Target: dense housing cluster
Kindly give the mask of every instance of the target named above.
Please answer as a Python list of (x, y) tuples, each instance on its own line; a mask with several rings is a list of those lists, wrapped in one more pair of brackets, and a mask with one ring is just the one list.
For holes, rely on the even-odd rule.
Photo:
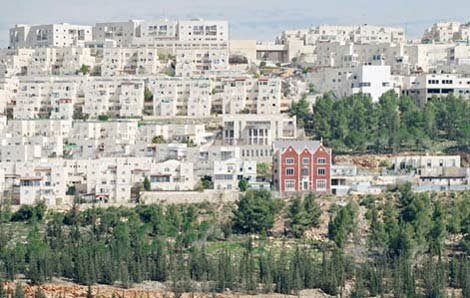
[(93, 26), (64, 24), (32, 25), (16, 25), (10, 29), (10, 46), (0, 51), (0, 194), (15, 204), (34, 204), (42, 201), (51, 206), (66, 204), (78, 199), (87, 202), (126, 203), (142, 200), (171, 199), (194, 191), (193, 198), (244, 191), (248, 188), (273, 190), (278, 195), (300, 192), (343, 195), (349, 193), (377, 193), (392, 185), (405, 181), (413, 182), (415, 190), (467, 189), (469, 184), (469, 171), (456, 155), (401, 156), (384, 162), (376, 174), (350, 164), (335, 163), (333, 152), (388, 153), (408, 149), (422, 151), (424, 143), (448, 141), (460, 148), (469, 147), (468, 120), (470, 89), (470, 47), (468, 43), (468, 24), (448, 23), (435, 25), (427, 30), (421, 41), (407, 41), (404, 29), (366, 25), (356, 26), (319, 26), (306, 29), (284, 31), (271, 43), (230, 39), (229, 22), (197, 19), (173, 21), (164, 19), (153, 21), (132, 20), (121, 22), (98, 23)]

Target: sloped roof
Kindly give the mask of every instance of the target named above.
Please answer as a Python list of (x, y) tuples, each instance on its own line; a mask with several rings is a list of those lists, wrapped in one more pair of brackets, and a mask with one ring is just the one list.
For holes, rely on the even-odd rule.
[(274, 141), (273, 146), (274, 146), (274, 150), (278, 150), (282, 151), (286, 150), (289, 146), (292, 146), (296, 152), (300, 152), (304, 150), (306, 147), (309, 151), (313, 152), (317, 150), (320, 147), (321, 143), (320, 141), (304, 140), (276, 140), (278, 141)]

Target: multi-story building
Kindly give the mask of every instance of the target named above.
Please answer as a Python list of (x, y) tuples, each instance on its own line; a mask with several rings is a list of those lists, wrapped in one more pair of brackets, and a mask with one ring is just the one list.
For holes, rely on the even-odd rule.
[(34, 49), (30, 49), (18, 48), (12, 49), (0, 49), (0, 77), (9, 77), (22, 75), (26, 75), (28, 68), (32, 61), (34, 52)]
[(145, 21), (141, 23), (140, 28), (140, 38), (141, 42), (146, 44), (150, 44), (157, 40), (176, 40), (178, 35), (178, 21), (173, 21), (166, 19), (154, 21)]
[(265, 114), (260, 115), (254, 114), (237, 114), (235, 115), (223, 115), (223, 129), (222, 133), (223, 139), (223, 143), (227, 145), (232, 145), (240, 147), (241, 153), (241, 158), (245, 160), (252, 160), (267, 161), (271, 160), (272, 152), (272, 143), (278, 139), (295, 139), (297, 135), (296, 117), (290, 117), (284, 114), (269, 115)]
[(52, 90), (52, 80), (49, 76), (45, 78), (35, 78), (22, 80), (16, 98), (16, 102), (13, 109), (13, 115), (15, 119), (24, 119), (47, 118), (49, 114), (51, 103), (50, 99)]
[(293, 39), (301, 40), (307, 45), (314, 45), (327, 42), (344, 42), (351, 41), (357, 43), (374, 43), (397, 42), (402, 42), (406, 41), (404, 28), (399, 28), (367, 25), (353, 26), (340, 26), (322, 25), (313, 28), (296, 30), (285, 31), (276, 39), (277, 43), (285, 43)]
[(193, 117), (206, 117), (210, 116), (211, 112), (212, 100), (212, 81), (209, 79), (191, 79), (189, 87), (189, 95), (187, 99), (187, 115)]
[(30, 49), (25, 48), (0, 50), (0, 69), (2, 72), (1, 76), (5, 76), (10, 77), (15, 75), (20, 76), (28, 75), (33, 76), (68, 75), (75, 75), (79, 73), (84, 65), (91, 69), (97, 64), (97, 58), (92, 53), (90, 49), (76, 46), (70, 47), (45, 47)]
[(273, 159), (273, 182), (275, 189), (281, 193), (303, 192), (330, 193), (331, 188), (330, 173), (332, 164), (331, 157), (331, 150), (327, 148), (319, 141), (298, 141), (291, 140), (287, 141), (276, 141), (273, 145), (274, 150)]
[(161, 70), (161, 66), (156, 48), (148, 47), (105, 47), (103, 51), (103, 58), (101, 68), (101, 74), (104, 76), (115, 76), (127, 74), (128, 75), (151, 74), (155, 74)]
[(439, 156), (424, 155), (420, 156), (399, 156), (395, 157), (393, 163), (395, 172), (407, 172), (411, 171), (416, 174), (421, 175), (431, 175), (429, 174), (437, 175), (441, 173), (446, 169), (455, 168), (461, 168), (461, 159), (459, 155), (451, 156)]
[(156, 116), (175, 116), (178, 111), (178, 98), (179, 93), (178, 88), (181, 84), (178, 79), (174, 79), (166, 78), (152, 81), (150, 86), (153, 96), (153, 114)]
[(74, 25), (63, 23), (61, 24), (37, 25), (30, 26), (28, 25), (17, 25), (10, 29), (10, 48), (25, 48), (48, 47), (59, 47), (84, 46), (85, 42), (92, 40), (92, 26)]
[(237, 78), (223, 80), (222, 105), (222, 113), (225, 114), (251, 113), (262, 114), (279, 114), (281, 111), (282, 95), (281, 91), (282, 87), (281, 80), (277, 78), (262, 78), (258, 79), (247, 77), (241, 77)]
[(118, 120), (116, 121), (92, 121), (74, 122), (69, 142), (70, 144), (74, 144), (74, 150), (73, 154), (75, 158), (90, 158), (107, 157), (132, 156), (138, 133), (138, 125), (137, 120)]
[(196, 78), (190, 79), (182, 78), (163, 77), (149, 81), (149, 87), (153, 94), (153, 110), (155, 116), (177, 116), (206, 117), (210, 115), (212, 103), (212, 88), (213, 90), (212, 80), (208, 78)]
[(120, 84), (119, 105), (119, 116), (123, 118), (132, 117), (141, 117), (143, 112), (144, 100), (144, 91), (145, 87), (143, 82), (137, 82), (125, 81)]
[(438, 43), (447, 43), (452, 42), (456, 40), (462, 24), (458, 22), (443, 22), (439, 23), (433, 24), (430, 28), (426, 29), (424, 33), (422, 38), (422, 42), (427, 43), (437, 42)]
[(133, 45), (154, 47), (172, 55), (176, 54), (176, 50), (193, 49), (224, 49), (228, 49), (228, 22), (224, 21), (213, 21), (209, 20), (195, 19), (196, 20), (178, 21), (161, 20), (153, 21), (137, 21), (133, 20), (125, 22), (100, 23), (93, 27), (93, 40), (103, 42), (107, 40), (114, 40), (118, 46), (128, 47)]
[(152, 143), (154, 137), (161, 136), (166, 143), (176, 142), (179, 143), (186, 143), (191, 142), (196, 145), (200, 145), (206, 142), (206, 135), (207, 135), (204, 124), (177, 123), (161, 124), (147, 124), (147, 123), (138, 127), (138, 140), (149, 144)]
[(226, 160), (214, 161), (213, 167), (213, 171), (212, 180), (214, 184), (214, 189), (219, 190), (239, 190), (239, 182), (244, 178), (248, 183), (252, 182), (256, 182), (256, 161), (244, 161), (240, 159), (236, 158), (232, 158)]
[(139, 28), (142, 21), (136, 20), (128, 20), (130, 21), (118, 22), (114, 22), (98, 23), (93, 27), (92, 32), (94, 41), (104, 42), (108, 40), (112, 40), (115, 41), (117, 46), (129, 46), (133, 44), (135, 37), (139, 35)]
[(437, 98), (449, 96), (449, 95), (460, 96), (467, 99), (470, 99), (470, 77), (463, 76), (456, 74), (446, 74), (441, 73), (437, 74), (423, 74), (415, 76), (405, 77), (403, 78), (402, 89), (402, 94), (410, 96), (414, 98), (423, 106), (429, 101), (436, 97)]
[(201, 76), (210, 71), (225, 71), (229, 69), (229, 55), (228, 48), (224, 49), (209, 49), (181, 49), (176, 51), (176, 61), (175, 72), (176, 76), (183, 76), (188, 77)]
[(192, 19), (194, 20), (180, 21), (178, 23), (178, 40), (186, 42), (203, 42), (207, 43), (216, 42), (228, 42), (229, 36), (228, 21), (218, 21), (198, 19)]
[(42, 156), (42, 151), (41, 144), (33, 144), (29, 142), (26, 138), (20, 137), (11, 137), (7, 138), (1, 138), (0, 155), (0, 160), (3, 162), (7, 162), (18, 163), (28, 161), (36, 160), (46, 156)]
[(69, 119), (65, 120), (53, 119), (44, 119), (24, 120), (20, 120), (12, 119), (8, 120), (4, 134), (6, 135), (10, 135), (13, 137), (32, 137), (36, 136), (55, 137), (61, 137), (67, 139), (70, 135), (72, 127), (72, 121)]
[(51, 94), (51, 112), (50, 119), (72, 119), (74, 112), (74, 104), (77, 100), (78, 91), (78, 87), (75, 82), (67, 81), (55, 81), (52, 87)]
[(117, 78), (105, 77), (94, 79), (89, 79), (85, 82), (83, 87), (84, 91), (84, 98), (83, 113), (88, 115), (93, 118), (105, 115), (116, 117), (132, 117), (141, 116), (144, 108), (144, 93), (145, 87), (142, 79)]
[(183, 162), (175, 160), (168, 160), (161, 163), (152, 163), (150, 175), (151, 189), (155, 191), (185, 191), (194, 190), (195, 182), (193, 174), (193, 164), (190, 162)]
[(381, 95), (390, 90), (394, 90), (394, 86), (392, 82), (392, 78), (390, 72), (390, 66), (366, 65), (360, 65), (360, 66), (348, 68), (335, 68), (325, 69), (311, 74), (309, 80), (314, 86), (318, 92), (322, 93), (331, 91), (338, 97), (346, 97), (354, 94), (361, 93), (369, 95), (374, 102), (378, 102)]
[(17, 203), (32, 205), (43, 201), (46, 205), (51, 206), (58, 204), (65, 198), (67, 186), (66, 183), (67, 176), (64, 167), (64, 160), (53, 158), (20, 163), (1, 163), (0, 166), (9, 176), (16, 177), (14, 184), (19, 190), (19, 194)]

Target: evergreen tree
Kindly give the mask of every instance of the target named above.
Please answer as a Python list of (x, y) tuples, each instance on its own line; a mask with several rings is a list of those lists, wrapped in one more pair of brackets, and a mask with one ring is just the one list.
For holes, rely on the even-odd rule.
[(262, 190), (263, 191), (248, 191), (243, 195), (237, 204), (239, 208), (235, 211), (234, 226), (234, 230), (239, 233), (255, 233), (266, 232), (273, 226), (276, 213), (274, 202), (271, 196), (270, 192)]
[(151, 184), (149, 179), (147, 178), (149, 177), (145, 177), (143, 183), (144, 190), (148, 192), (149, 191), (151, 191)]

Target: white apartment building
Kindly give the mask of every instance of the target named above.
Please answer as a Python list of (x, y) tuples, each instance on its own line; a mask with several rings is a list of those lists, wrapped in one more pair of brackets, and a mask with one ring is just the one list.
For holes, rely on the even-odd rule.
[(277, 78), (272, 78), (270, 79), (264, 78), (258, 80), (257, 85), (258, 94), (256, 100), (256, 114), (279, 114), (281, 107), (281, 80)]
[(253, 86), (254, 84), (252, 81), (246, 78), (238, 78), (234, 79), (230, 79), (224, 82), (223, 86), (222, 101), (222, 114), (237, 114), (245, 110), (247, 106), (248, 94), (250, 90), (249, 86)]
[(13, 137), (27, 137), (27, 138), (36, 136), (53, 137), (61, 137), (67, 139), (70, 135), (72, 127), (72, 121), (70, 120), (40, 119), (28, 120), (17, 120), (13, 119), (8, 121), (4, 132), (4, 136), (9, 135)]
[(10, 29), (10, 48), (25, 48), (48, 47), (59, 47), (84, 46), (85, 42), (92, 40), (92, 26), (77, 25), (73, 25), (65, 23), (60, 24), (36, 25), (28, 26), (30, 25), (17, 25)]
[(458, 40), (461, 35), (459, 36), (462, 26), (464, 29), (469, 26), (465, 26), (459, 22), (442, 22), (440, 23), (434, 23), (431, 27), (426, 29), (423, 35), (422, 40), (423, 43), (431, 43), (435, 42), (438, 43), (450, 43)]
[(189, 96), (187, 100), (187, 116), (196, 117), (206, 117), (210, 116), (211, 112), (212, 102), (212, 80), (208, 79), (191, 79), (189, 87)]
[(276, 39), (276, 43), (281, 44), (287, 44), (292, 41), (296, 40), (300, 41), (305, 45), (317, 45), (321, 43), (338, 42), (351, 42), (361, 44), (384, 43), (392, 42), (397, 43), (406, 41), (405, 32), (404, 28), (399, 28), (379, 26), (364, 25), (356, 26), (343, 26), (321, 25), (307, 29), (303, 29), (283, 31)]
[(390, 65), (393, 74), (408, 75), (417, 72), (427, 72), (431, 69), (439, 65), (443, 65), (454, 64), (458, 61), (465, 63), (470, 57), (467, 45), (441, 44), (421, 44), (387, 43), (361, 44), (332, 42), (334, 43), (320, 43), (315, 48), (313, 61), (313, 65), (319, 67), (346, 67), (357, 66), (362, 64), (369, 65)]
[(86, 64), (90, 69), (97, 64), (96, 57), (92, 56), (90, 49), (81, 47), (73, 47), (55, 48), (47, 47), (45, 48), (36, 48), (34, 50), (30, 64), (26, 66), (27, 75), (34, 76), (57, 75), (74, 75), (78, 74), (82, 66)]
[(128, 20), (130, 21), (118, 22), (112, 22), (98, 23), (94, 26), (92, 30), (93, 40), (95, 41), (104, 42), (108, 40), (112, 40), (115, 41), (117, 46), (124, 46), (124, 47), (132, 45), (135, 38), (137, 36), (140, 34), (140, 25), (143, 21), (135, 20)]
[(194, 189), (195, 183), (193, 172), (193, 164), (190, 162), (183, 162), (176, 160), (169, 160), (159, 163), (152, 163), (151, 166), (150, 176), (149, 179), (151, 183), (151, 189), (154, 191), (188, 191)]
[(225, 71), (229, 69), (229, 53), (228, 48), (224, 49), (212, 49), (181, 49), (176, 51), (176, 61), (175, 72), (176, 76), (192, 77), (197, 76), (201, 76), (210, 71)]
[(32, 76), (67, 75), (75, 75), (80, 69), (82, 65), (87, 65), (91, 67), (96, 64), (96, 57), (92, 56), (89, 49), (78, 47), (72, 47), (56, 48), (47, 47), (43, 48), (36, 48), (0, 49), (0, 77), (23, 76), (27, 75)]
[(144, 93), (145, 87), (143, 82), (130, 82), (123, 81), (120, 86), (119, 103), (120, 107), (119, 112), (119, 116), (123, 118), (134, 117), (141, 117), (143, 113), (144, 99)]
[(378, 102), (381, 95), (386, 92), (394, 89), (390, 72), (390, 66), (370, 65), (360, 65), (360, 66), (348, 68), (336, 68), (324, 69), (315, 73), (310, 74), (308, 79), (314, 86), (318, 92), (323, 93), (331, 91), (339, 98), (349, 96), (354, 94), (361, 93), (369, 95), (374, 102)]
[(49, 77), (45, 78), (36, 78), (21, 80), (20, 85), (16, 99), (16, 103), (13, 109), (13, 115), (15, 119), (27, 119), (44, 118), (48, 117), (52, 87), (52, 79)]
[(143, 99), (145, 87), (142, 79), (137, 79), (121, 78), (115, 79), (111, 77), (101, 77), (99, 78), (87, 80), (84, 85), (84, 98), (83, 113), (88, 115), (93, 118), (97, 118), (101, 115), (106, 115), (126, 117), (134, 117), (142, 115), (143, 107)]
[[(43, 159), (27, 162), (4, 162), (0, 163), (0, 171), (10, 177), (15, 177), (12, 186), (19, 189), (19, 194), (17, 203), (31, 205), (42, 202), (49, 206), (53, 206), (62, 201), (65, 197), (67, 186), (66, 182), (67, 176), (64, 167), (65, 160), (57, 159)], [(4, 179), (0, 184), (5, 182)]]
[(234, 115), (223, 115), (223, 139), (227, 144), (236, 145), (244, 145), (242, 144), (255, 145), (259, 144), (271, 146), (273, 141), (279, 139), (292, 139), (296, 138), (297, 134), (296, 122), (295, 117), (289, 117), (284, 114), (265, 115), (247, 114), (238, 114)]
[(103, 76), (117, 76), (127, 74), (127, 75), (148, 74), (156, 74), (163, 68), (159, 60), (157, 48), (147, 47), (105, 47), (103, 51), (103, 57), (101, 69)]
[(41, 144), (36, 144), (32, 143), (27, 139), (23, 137), (11, 137), (7, 138), (1, 138), (0, 155), (0, 162), (7, 162), (18, 163), (28, 161), (36, 160), (48, 156), (43, 156), (42, 151)]
[(154, 21), (137, 21), (133, 20), (125, 22), (97, 23), (93, 28), (93, 40), (103, 42), (107, 40), (114, 40), (118, 46), (128, 47), (132, 45), (142, 46), (143, 45), (155, 47), (162, 50), (167, 53), (174, 54), (180, 49), (228, 48), (228, 41), (229, 37), (228, 26), (228, 22), (224, 21), (216, 21), (199, 19), (182, 21), (172, 21), (166, 19)]
[(198, 159), (200, 147), (199, 146), (189, 145), (186, 143), (171, 143), (167, 144), (154, 144), (148, 145), (149, 150), (150, 148), (151, 155), (154, 161), (159, 162), (163, 162), (171, 159), (181, 161), (194, 163), (195, 170), (200, 166), (196, 164)]
[(62, 118), (66, 119), (70, 114), (70, 108), (63, 110), (60, 109), (60, 99), (66, 99), (71, 100), (73, 104), (81, 87), (81, 81), (80, 77), (72, 77), (68, 78), (47, 76), (49, 77), (27, 77), (21, 78), (18, 82), (17, 92), (14, 91), (11, 99), (13, 103), (13, 115), (15, 119), (26, 119), (49, 118), (52, 114), (54, 118)]
[(75, 82), (65, 81), (55, 81), (52, 87), (51, 94), (51, 112), (50, 119), (72, 119), (74, 112), (74, 105), (77, 101), (78, 91), (78, 86)]
[(192, 20), (182, 21), (178, 21), (178, 38), (180, 41), (195, 42), (227, 42), (229, 39), (229, 28), (227, 21), (220, 21), (197, 19)]
[(28, 67), (31, 63), (34, 49), (14, 48), (16, 49), (0, 49), (0, 77), (10, 77), (20, 75), (26, 75)]
[(210, 146), (201, 146), (198, 151), (198, 156), (194, 159), (198, 161), (195, 164), (195, 171), (196, 175), (200, 177), (205, 176), (213, 176), (214, 170), (214, 163), (217, 161), (225, 161), (231, 159), (240, 159), (241, 155), (240, 148), (233, 146), (229, 146), (210, 144)]
[(155, 21), (143, 21), (140, 26), (140, 38), (141, 43), (150, 44), (157, 40), (176, 40), (178, 36), (178, 22), (166, 19), (162, 19)]
[(86, 173), (86, 195), (91, 196), (98, 201), (109, 202), (127, 202), (130, 200), (132, 183), (131, 178), (131, 171), (133, 167), (133, 159), (119, 158), (114, 159), (112, 158), (103, 158), (97, 159), (89, 160), (85, 169)]
[(138, 124), (137, 120), (119, 120), (117, 121), (88, 121), (84, 122), (80, 121), (74, 122), (69, 140), (69, 144), (74, 144), (74, 151), (73, 156), (77, 158), (89, 158), (108, 157), (131, 156), (133, 152), (133, 148), (138, 134)]
[(102, 79), (98, 80), (90, 80), (85, 83), (84, 89), (85, 101), (83, 107), (83, 113), (88, 115), (93, 118), (96, 118), (101, 115), (107, 115), (111, 107), (116, 105), (119, 97), (117, 93), (117, 88), (118, 82), (114, 80), (108, 79)]
[[(153, 95), (153, 112), (155, 116), (173, 116), (177, 115), (178, 111), (178, 103), (179, 93), (182, 86), (179, 79), (166, 78), (164, 79), (159, 79), (151, 81), (149, 85), (150, 85), (151, 91)], [(181, 108), (181, 103), (179, 105)]]
[(213, 87), (212, 80), (205, 78), (197, 78), (191, 79), (181, 78), (163, 77), (161, 78), (151, 79), (149, 83), (149, 87), (153, 94), (153, 107), (154, 115), (166, 117), (179, 115), (180, 116), (205, 117), (210, 116), (212, 101), (212, 91)]
[(147, 124), (141, 125), (138, 129), (138, 140), (147, 144), (151, 144), (154, 137), (161, 136), (166, 143), (177, 142), (182, 143), (190, 141), (196, 145), (200, 145), (206, 142), (206, 133), (204, 124), (191, 124), (187, 123), (179, 124)]
[(442, 156), (422, 155), (417, 156), (399, 156), (395, 157), (393, 161), (394, 169), (397, 172), (402, 172), (411, 171), (416, 174), (421, 175), (431, 175), (431, 176), (443, 174), (446, 169), (453, 169), (461, 167), (461, 159), (459, 155)]
[(223, 86), (222, 99), (222, 113), (225, 114), (250, 113), (263, 114), (277, 114), (281, 112), (281, 104), (282, 96), (281, 91), (282, 87), (281, 80), (277, 78), (264, 78), (256, 79), (248, 77), (238, 77), (240, 78), (226, 79), (222, 82)]
[(10, 106), (14, 103), (16, 103), (16, 99), (19, 88), (19, 80), (16, 76), (12, 78), (0, 78), (0, 89), (2, 93), (2, 97), (1, 99), (4, 103), (2, 104), (10, 105)]
[(241, 153), (240, 157), (244, 160), (271, 161), (272, 153), (272, 144), (275, 140), (282, 139), (295, 139), (297, 135), (296, 119), (285, 114), (276, 114), (272, 115), (262, 114), (234, 114), (230, 115), (223, 115), (223, 130), (222, 132), (223, 144), (240, 147)]
[(460, 96), (467, 99), (470, 99), (470, 77), (463, 76), (458, 74), (451, 74), (440, 73), (436, 74), (423, 74), (415, 76), (405, 77), (403, 78), (402, 89), (402, 94), (410, 96), (414, 98), (423, 106), (434, 97), (444, 97), (451, 95)]
[(214, 161), (213, 167), (213, 171), (212, 180), (214, 184), (214, 190), (239, 190), (239, 180), (245, 179), (249, 182), (256, 182), (256, 161), (244, 161), (240, 159), (236, 158), (232, 158), (226, 160)]

